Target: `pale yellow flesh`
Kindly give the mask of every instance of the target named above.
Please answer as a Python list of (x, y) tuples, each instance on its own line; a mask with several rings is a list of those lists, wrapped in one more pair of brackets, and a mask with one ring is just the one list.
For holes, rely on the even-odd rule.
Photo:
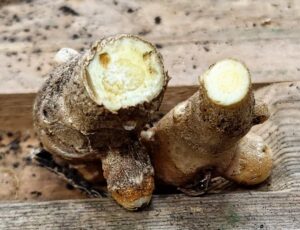
[(154, 52), (154, 48), (149, 44), (136, 38), (126, 37), (119, 38), (121, 39), (108, 42), (94, 57), (87, 67), (89, 81), (92, 86), (94, 100), (99, 104), (103, 104), (107, 109), (113, 112), (117, 111), (122, 108), (125, 108), (146, 102), (151, 102), (151, 100), (158, 96), (162, 89), (164, 84), (164, 75), (160, 60), (157, 53)]
[(243, 100), (247, 94), (250, 88), (251, 83), (249, 73), (246, 67), (241, 63), (235, 60), (231, 59), (226, 59), (218, 62), (204, 74), (201, 80), (204, 81), (204, 85), (207, 91), (208, 97), (217, 104), (224, 106), (229, 106), (237, 103)]

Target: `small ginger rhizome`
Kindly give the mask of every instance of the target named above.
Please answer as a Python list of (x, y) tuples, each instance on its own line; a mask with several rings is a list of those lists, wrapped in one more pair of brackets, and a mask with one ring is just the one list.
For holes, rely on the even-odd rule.
[(266, 105), (255, 103), (249, 71), (241, 62), (231, 59), (221, 61), (212, 66), (199, 79), (199, 90), (190, 98), (179, 104), (155, 124), (151, 124), (160, 106), (169, 78), (164, 68), (161, 55), (151, 43), (132, 35), (118, 35), (95, 42), (90, 49), (82, 54), (70, 49), (61, 49), (54, 59), (60, 63), (53, 70), (37, 95), (34, 106), (34, 127), (43, 149), (50, 153), (57, 162), (68, 164), (70, 168), (76, 169), (84, 180), (96, 184), (106, 181), (108, 191), (118, 204), (129, 210), (136, 210), (150, 203), (156, 179), (170, 185), (176, 186), (189, 195), (190, 185), (199, 179), (199, 175), (212, 175), (221, 176), (241, 184), (252, 185), (263, 182), (270, 174), (272, 165), (271, 152), (269, 148), (260, 137), (248, 132), (253, 125), (263, 123), (269, 117)]

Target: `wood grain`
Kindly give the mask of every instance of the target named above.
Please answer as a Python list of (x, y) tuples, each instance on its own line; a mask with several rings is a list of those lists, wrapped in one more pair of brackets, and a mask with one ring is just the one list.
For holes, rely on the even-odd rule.
[(151, 205), (148, 209), (140, 212), (129, 212), (117, 206), (110, 199), (98, 199), (65, 201), (34, 203), (14, 203), (16, 204), (4, 203), (0, 204), (0, 228), (3, 229), (299, 229), (300, 225), (300, 194), (289, 192), (278, 193), (254, 192), (243, 193), (215, 195), (200, 197), (189, 197), (182, 195), (165, 195), (155, 196)]
[(270, 146), (273, 152), (274, 166), (272, 175), (268, 182), (254, 188), (242, 188), (223, 180), (215, 180), (211, 186), (208, 194), (201, 197), (189, 197), (182, 195), (155, 195), (151, 206), (144, 211), (135, 213), (127, 212), (118, 206), (110, 199), (105, 198), (92, 200), (93, 199), (30, 203), (0, 203), (0, 229), (70, 229), (74, 228), (95, 229), (204, 229), (300, 229), (300, 223), (300, 108), (300, 82), (292, 83), (279, 83), (267, 86), (257, 90), (256, 97), (268, 103), (271, 113), (271, 118), (263, 124), (255, 127), (253, 131), (261, 135)]
[(35, 96), (32, 92), (27, 94), (0, 94), (0, 129), (5, 130), (22, 130), (32, 128), (32, 119), (33, 103)]
[(225, 1), (196, 0), (184, 1), (176, 0), (171, 2), (166, 0), (141, 1), (109, 0), (71, 0), (66, 2), (62, 0), (32, 0), (30, 1), (6, 1), (0, 8), (0, 83), (0, 93), (15, 93), (36, 92), (44, 80), (44, 75), (50, 71), (54, 54), (62, 47), (70, 47), (82, 51), (88, 48), (90, 43), (100, 38), (118, 33), (131, 33), (140, 35), (156, 44), (164, 57), (166, 68), (172, 78), (169, 86), (194, 86), (197, 82), (197, 77), (213, 63), (220, 59), (227, 57), (233, 57), (243, 60), (249, 67), (253, 76), (253, 82), (267, 83), (273, 82), (299, 80), (300, 67), (298, 63), (300, 56), (300, 2), (291, 0), (283, 1), (277, 0), (259, 1), (261, 0)]
[[(32, 112), (34, 100), (36, 93), (21, 93), (19, 94), (0, 94), (0, 130), (24, 130), (32, 128)], [(161, 108), (161, 112), (165, 113), (175, 106), (178, 103), (186, 99), (190, 96), (197, 90), (197, 86), (193, 86), (189, 87), (170, 87), (167, 89)]]
[(252, 129), (257, 133), (269, 144), (273, 152), (274, 166), (275, 164), (270, 183), (271, 190), (282, 190), (290, 188), (300, 191), (300, 114), (300, 82), (293, 82), (295, 83), (274, 84), (263, 88), (257, 92), (256, 96), (266, 102), (269, 106), (271, 116), (269, 120), (262, 125), (256, 126)]
[[(21, 93), (19, 94), (0, 94), (0, 130), (6, 130), (10, 131), (15, 130), (21, 131), (20, 130), (32, 129), (32, 109), (36, 93)], [(181, 86), (176, 87), (168, 87), (163, 100), (160, 111), (164, 113), (168, 112), (172, 108), (177, 104), (182, 101), (186, 99), (196, 92), (197, 86)], [(254, 87), (255, 89), (263, 87), (268, 84), (255, 84)]]
[(37, 201), (67, 199), (73, 199), (86, 198), (86, 195), (79, 190), (76, 189), (58, 176), (45, 168), (41, 167), (31, 159), (31, 154), (35, 148), (39, 147), (38, 141), (32, 130), (30, 130), (20, 132), (18, 131), (14, 132), (10, 131), (8, 132), (0, 131), (0, 201), (31, 201), (29, 200)]

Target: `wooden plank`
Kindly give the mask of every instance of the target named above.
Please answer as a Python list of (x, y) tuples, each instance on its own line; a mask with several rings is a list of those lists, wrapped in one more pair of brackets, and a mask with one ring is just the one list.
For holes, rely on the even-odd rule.
[[(251, 190), (247, 188), (239, 188), (227, 182), (221, 182), (213, 185), (208, 193), (224, 193), (222, 194), (209, 194), (202, 197), (194, 198), (181, 195), (155, 195), (151, 206), (144, 211), (136, 213), (128, 212), (119, 207), (111, 200), (106, 198), (98, 199), (62, 201), (35, 203), (0, 203), (0, 229), (34, 229), (38, 228), (47, 229), (69, 229), (73, 228), (104, 229), (214, 229), (300, 229), (300, 223), (300, 120), (300, 81), (291, 83), (277, 83), (259, 89), (256, 93), (256, 97), (263, 100), (270, 106), (271, 118), (265, 123), (255, 127), (253, 131), (261, 135), (270, 146), (273, 152), (274, 166), (271, 178), (268, 182)], [(170, 106), (171, 101), (175, 102), (176, 94), (177, 98), (188, 97), (188, 92), (192, 92), (196, 88), (189, 88), (180, 93), (182, 89), (177, 89), (166, 96)], [(51, 189), (58, 189), (63, 183), (50, 179), (45, 181), (45, 177), (40, 177), (41, 182), (45, 185), (53, 183)], [(18, 98), (15, 106), (11, 105), (11, 111), (17, 111), (18, 103), (25, 103)], [(21, 182), (32, 181), (30, 176), (26, 178), (24, 172), (18, 172), (23, 176)], [(44, 185), (36, 181), (31, 185), (37, 189)], [(7, 99), (0, 102), (6, 101), (7, 105), (13, 104)], [(5, 119), (16, 119), (13, 115)], [(30, 110), (25, 106), (23, 110)], [(0, 106), (1, 107), (10, 108), (7, 106)], [(73, 193), (69, 193), (71, 198)]]
[[(32, 112), (34, 100), (36, 93), (23, 93), (21, 94), (0, 94), (0, 130), (24, 130), (32, 128)], [(193, 86), (189, 87), (172, 87), (168, 88), (164, 99), (162, 105), (161, 112), (166, 112), (173, 108), (176, 104), (192, 95), (197, 89), (197, 86)]]
[(182, 195), (165, 195), (155, 196), (150, 207), (147, 210), (139, 212), (129, 212), (117, 206), (110, 199), (97, 199), (32, 203), (4, 203), (0, 204), (0, 228), (3, 229), (234, 229), (299, 229), (300, 225), (300, 193), (286, 192), (279, 193), (251, 192), (247, 193), (213, 195), (201, 197), (189, 197)]
[(300, 191), (300, 113), (300, 82), (295, 82), (293, 83), (285, 83), (275, 84), (259, 89), (256, 94), (256, 98), (261, 99), (266, 102), (269, 107), (271, 116), (269, 120), (263, 124), (253, 127), (253, 131), (262, 137), (271, 148), (273, 153), (274, 167), (271, 178), (269, 190), (282, 190), (290, 188), (294, 188)]
[[(0, 130), (24, 130), (32, 128), (32, 109), (34, 100), (36, 93), (21, 93), (19, 94), (0, 94)], [(161, 112), (166, 113), (177, 104), (191, 96), (197, 90), (197, 86), (183, 86), (181, 87), (168, 87), (164, 98), (162, 104), (161, 108)], [(255, 84), (254, 87), (259, 89), (267, 84)]]
[[(268, 121), (261, 125), (254, 127), (253, 131), (262, 136), (269, 145), (273, 152), (274, 166), (272, 175), (268, 182), (254, 188), (260, 191), (278, 191), (289, 190), (300, 191), (300, 158), (299, 154), (300, 150), (300, 104), (299, 102), (300, 82), (293, 83), (280, 83), (271, 85), (261, 88), (256, 91), (256, 97), (265, 101), (269, 106), (271, 117)], [(6, 153), (6, 148), (0, 145), (0, 153), (4, 155), (0, 163), (0, 169), (9, 167), (16, 172), (16, 177), (22, 182), (19, 187), (20, 191), (17, 197), (10, 197), (10, 199), (17, 199), (21, 200), (30, 199), (37, 199), (31, 196), (31, 191), (38, 191), (43, 194), (37, 198), (41, 200), (48, 200), (54, 197), (57, 199), (66, 199), (65, 195), (53, 191), (61, 186), (65, 186), (63, 182), (52, 175), (49, 175), (45, 169), (39, 169), (33, 165), (24, 165), (23, 158), (28, 155), (32, 147), (37, 146), (37, 141), (31, 133), (29, 140), (26, 131), (23, 131), (24, 135), (20, 136), (19, 140), (25, 139), (29, 141), (21, 141), (21, 148), (16, 152), (13, 151), (10, 155)], [(218, 193), (226, 191), (236, 192), (239, 191), (247, 191), (247, 188), (242, 188), (225, 180), (216, 179), (209, 188), (209, 193)], [(165, 108), (174, 105), (176, 100), (183, 99), (196, 88), (190, 88), (186, 91), (182, 89), (173, 89), (174, 91), (167, 94), (165, 99), (169, 103), (162, 106)], [(4, 141), (7, 134), (1, 136), (0, 132), (0, 144), (10, 143), (17, 137), (13, 136), (6, 142)], [(35, 178), (31, 178), (30, 170), (41, 173), (41, 177)], [(68, 198), (74, 198), (80, 195), (74, 192), (74, 194), (68, 192)], [(8, 120), (17, 120), (17, 118), (12, 115), (5, 118)], [(11, 167), (16, 163), (20, 164), (18, 169)], [(48, 187), (41, 186), (45, 181), (49, 182)], [(30, 181), (31, 188), (26, 187), (26, 181)], [(46, 191), (49, 190), (49, 185), (53, 185), (50, 193)], [(11, 109), (17, 111), (18, 105)], [(7, 187), (7, 184), (3, 184), (3, 188)], [(0, 112), (0, 124), (2, 120)], [(31, 117), (31, 113), (28, 113), (28, 117)], [(31, 148), (26, 148), (30, 144)], [(11, 112), (6, 111), (8, 115)]]
[(32, 128), (32, 111), (33, 103), (35, 96), (32, 92), (27, 94), (0, 94), (0, 126), (2, 130), (22, 130)]
[(238, 1), (212, 1), (208, 0), (200, 1), (195, 0), (187, 1), (176, 0), (172, 2), (157, 0), (149, 1), (99, 0), (73, 0), (66, 2), (62, 0), (36, 0), (34, 1), (8, 1), (0, 7), (0, 70), (0, 93), (14, 93), (36, 92), (44, 80), (42, 76), (50, 70), (54, 54), (60, 47), (70, 47), (80, 50), (86, 49), (91, 42), (102, 37), (118, 33), (128, 33), (139, 34), (157, 45), (164, 57), (166, 68), (169, 72), (171, 77), (170, 86), (191, 86), (196, 84), (198, 76), (211, 64), (224, 57), (236, 57), (246, 62), (252, 73), (254, 82), (266, 83), (278, 81), (284, 81), (299, 80), (299, 69), (298, 61), (300, 57), (300, 22), (300, 1), (273, 1), (252, 1), (248, 0)]
[(31, 130), (21, 132), (6, 132), (0, 131), (0, 201), (7, 201), (11, 200), (26, 201), (33, 200), (38, 201), (47, 200), (70, 199), (86, 198), (87, 196), (80, 191), (69, 185), (62, 179), (55, 174), (40, 166), (31, 160), (31, 154), (36, 147), (40, 146), (37, 139)]

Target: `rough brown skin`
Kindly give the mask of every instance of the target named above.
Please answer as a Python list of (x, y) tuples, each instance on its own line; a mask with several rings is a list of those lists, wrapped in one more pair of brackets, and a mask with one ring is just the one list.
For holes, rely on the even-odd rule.
[(224, 168), (222, 166), (217, 168), (217, 169), (222, 176), (237, 183), (247, 185), (255, 185), (260, 183), (264, 181), (270, 174), (272, 164), (271, 149), (266, 145), (261, 137), (253, 133), (249, 132), (246, 136), (242, 138), (234, 148), (226, 151), (230, 151), (234, 152), (234, 157), (230, 163), (228, 167)]
[[(135, 209), (141, 205), (137, 205), (140, 202), (142, 197), (151, 197), (154, 187), (153, 188), (154, 180), (152, 176), (154, 173), (148, 154), (146, 150), (139, 142), (135, 142), (130, 145), (127, 145), (120, 149), (113, 149), (109, 150), (106, 156), (102, 160), (103, 174), (107, 181), (108, 186), (108, 190), (111, 191), (112, 195), (117, 202), (121, 204), (128, 209)], [(143, 204), (144, 206), (148, 204), (148, 203)], [(111, 167), (112, 164), (115, 167)]]
[[(85, 163), (96, 165), (92, 163), (102, 160), (103, 173), (108, 185), (108, 189), (119, 204), (126, 208), (131, 209), (139, 208), (149, 202), (154, 186), (153, 177), (154, 173), (147, 153), (139, 142), (139, 133), (155, 111), (159, 108), (168, 80), (168, 75), (164, 71), (164, 85), (159, 95), (151, 101), (120, 109), (116, 112), (112, 113), (101, 104), (97, 104), (92, 97), (92, 91), (88, 81), (86, 68), (96, 53), (108, 42), (113, 42), (118, 39), (142, 39), (129, 35), (120, 35), (115, 37), (104, 39), (95, 43), (87, 52), (78, 55), (57, 67), (49, 74), (48, 79), (39, 92), (35, 100), (33, 117), (35, 130), (44, 148), (51, 153), (72, 163), (80, 165)], [(97, 175), (92, 177), (92, 173), (82, 167), (78, 169), (92, 181), (97, 181)], [(155, 53), (159, 58), (160, 65), (163, 69), (162, 58), (153, 45), (145, 41), (144, 42), (152, 46)], [(148, 200), (140, 204), (136, 201), (147, 194)], [(140, 176), (141, 180), (134, 180), (131, 176)], [(99, 164), (99, 170), (98, 174), (102, 174), (101, 164)], [(128, 196), (127, 191), (131, 191), (132, 196)], [(133, 126), (129, 131), (127, 126)], [(139, 206), (135, 207), (135, 201)]]
[(143, 134), (144, 139), (152, 149), (151, 157), (155, 171), (156, 176), (161, 180), (168, 184), (183, 188), (195, 183), (199, 174), (207, 170), (211, 172), (215, 175), (220, 175), (238, 183), (248, 185), (252, 185), (260, 183), (266, 179), (270, 174), (272, 165), (271, 152), (261, 139), (253, 134), (247, 134), (252, 126), (263, 122), (269, 117), (268, 110), (265, 104), (256, 104), (253, 93), (250, 86), (246, 95), (243, 99), (234, 105), (224, 106), (215, 103), (208, 96), (204, 83), (200, 80), (199, 91), (185, 101), (179, 104), (163, 117), (157, 124), (157, 125)]

